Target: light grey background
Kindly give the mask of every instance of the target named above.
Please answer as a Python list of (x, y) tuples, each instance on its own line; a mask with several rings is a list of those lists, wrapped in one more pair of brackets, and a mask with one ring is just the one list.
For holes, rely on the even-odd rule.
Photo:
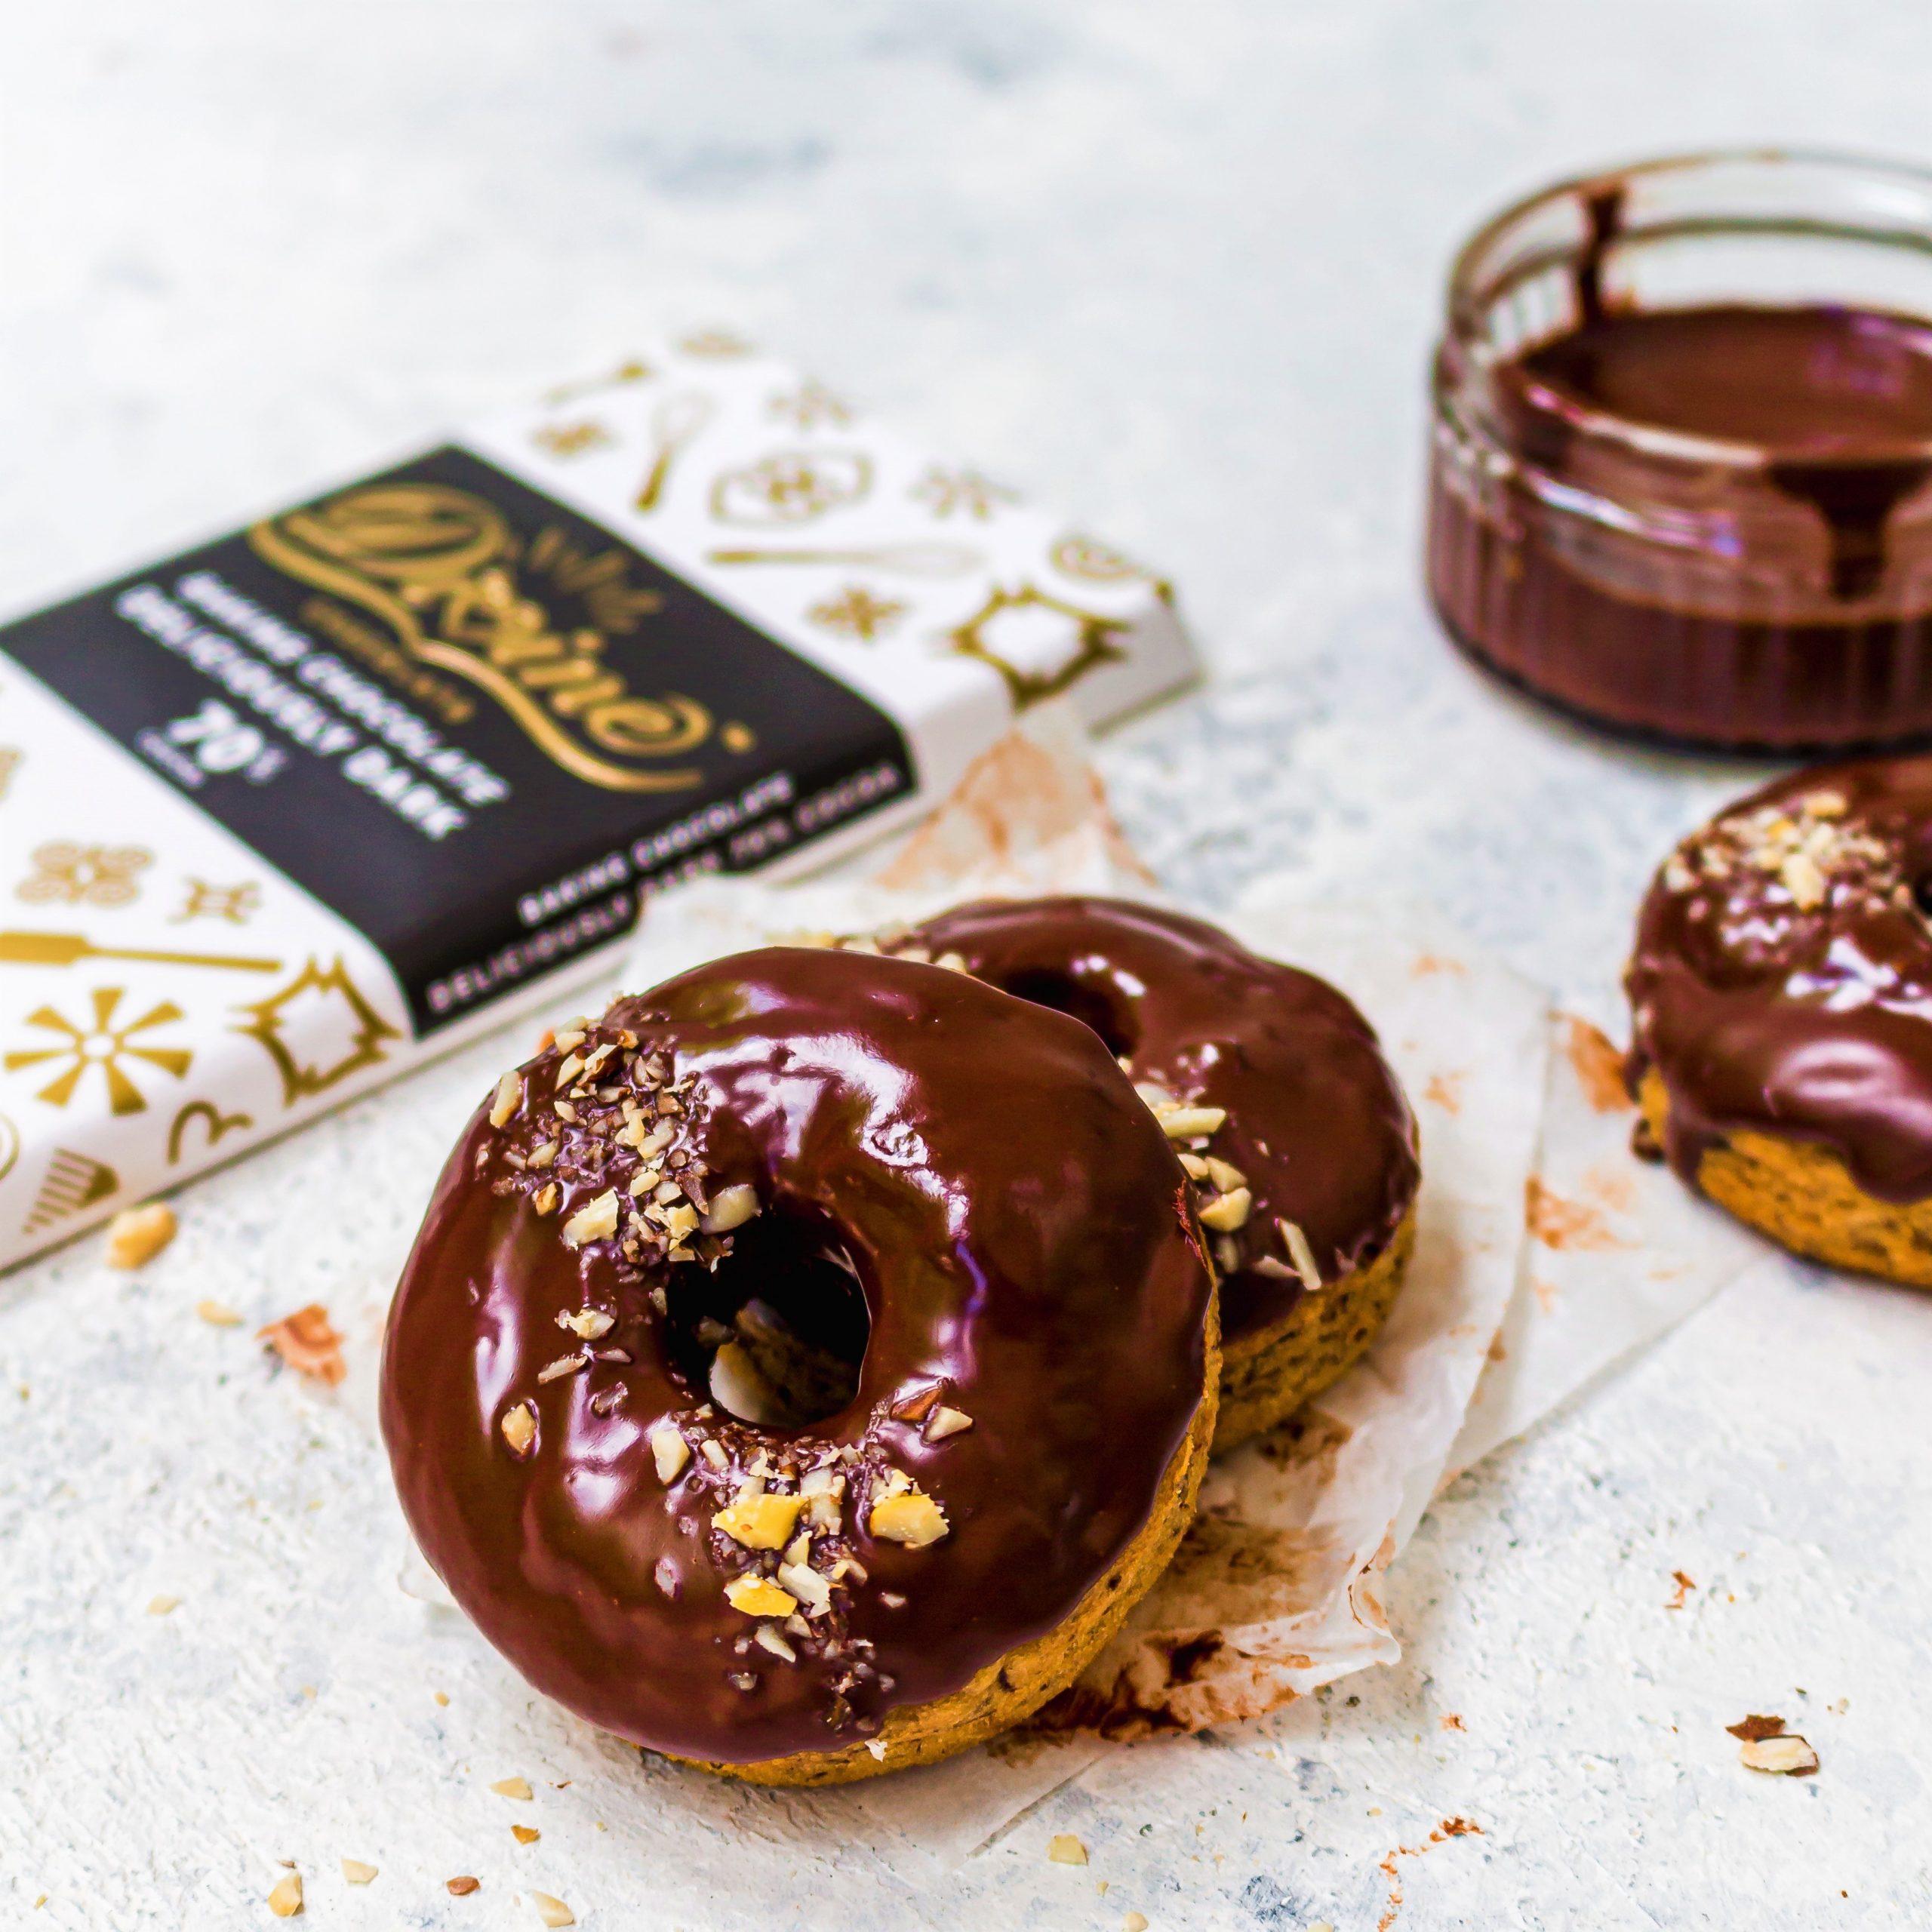
[[(1416, 588), (1424, 365), (1445, 257), (1474, 220), (1555, 173), (1660, 150), (1765, 137), (1932, 155), (1932, 11), (1919, 0), (1346, 0), (1346, 4), (919, 0), (869, 5), (0, 0), (0, 602), (19, 606), (368, 464), (454, 420), (609, 361), (648, 326), (724, 319), (1169, 571), (1216, 671), (1207, 689), (1117, 735), (1103, 758), (1133, 836), (1173, 885), (1213, 905), (1266, 866), (1294, 866), (1313, 891), (1424, 893), (1532, 973), (1607, 1001), (1635, 894), (1663, 845), (1742, 777), (1596, 742), (1486, 685), (1438, 643)], [(595, 1926), (1027, 1925), (1372, 1928), (1389, 1902), (1384, 1856), (1458, 1814), (1484, 1831), (1402, 1862), (1401, 1928), (1906, 1926), (1930, 1913), (1926, 1521), (1932, 1304), (1908, 1294), (1774, 1269), (1453, 1491), (1398, 1570), (1392, 1605), (1407, 1660), (1276, 1727), (1122, 1756), (1065, 1792), (942, 1887), (909, 1890), (835, 1841), (801, 1853), (789, 1887), (710, 1881), (734, 1835), (774, 1829), (761, 1801), (706, 1801), (688, 1869), (627, 1866), (625, 1810), (685, 1801), (613, 1757), (598, 1790), (552, 1798), (540, 1869), (466, 1836), (485, 1736), (383, 1676), (384, 1605), (371, 1607), (384, 1479), (355, 1428), (186, 1312), (211, 1284), (256, 1320), (395, 1266), (440, 1150), (497, 1050), (483, 1049), (188, 1195), (183, 1241), (148, 1275), (110, 1278), (90, 1247), (0, 1283), (0, 1920), (69, 1927), (254, 1924), (278, 1856), (302, 1862), (315, 1924), (528, 1924), (516, 1885), (547, 1884)], [(1810, 1734), (1825, 1767), (1806, 1783), (1751, 1779), (1721, 1727), (1751, 1710), (1779, 1712)], [(343, 1851), (383, 1863), (379, 1887), (351, 1897), (334, 1872)], [(1053, 1829), (1087, 1838), (1085, 1872), (1044, 1862)], [(441, 1876), (483, 1870), (484, 1891), (450, 1901)], [(158, 1589), (188, 1599), (168, 1620), (139, 1614)], [(1697, 1582), (1683, 1611), (1666, 1611), (1674, 1567)]]

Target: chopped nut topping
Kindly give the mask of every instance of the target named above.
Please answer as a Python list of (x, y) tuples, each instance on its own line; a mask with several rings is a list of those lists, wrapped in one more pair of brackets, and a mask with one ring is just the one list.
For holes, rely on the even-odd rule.
[(711, 1198), (709, 1211), (703, 1217), (703, 1225), (705, 1232), (716, 1234), (729, 1232), (747, 1223), (760, 1211), (760, 1203), (755, 1188), (749, 1183), (738, 1183), (724, 1187)]
[(345, 1857), (340, 1862), (345, 1881), (352, 1885), (362, 1886), (371, 1883), (378, 1875), (378, 1867), (362, 1861)]
[(202, 1300), (196, 1303), (195, 1313), (202, 1321), (211, 1325), (225, 1327), (240, 1325), (243, 1319), (241, 1315), (223, 1304), (211, 1300)]
[(681, 1433), (669, 1424), (663, 1424), (651, 1431), (648, 1439), (659, 1479), (667, 1485), (678, 1476), (690, 1459), (690, 1448)]
[(881, 1763), (884, 1761), (888, 1752), (888, 1746), (884, 1739), (875, 1737), (866, 1740), (866, 1749), (875, 1761)]
[(561, 1199), (561, 1190), (554, 1181), (540, 1187), (531, 1198), (531, 1206), (540, 1216), (546, 1216), (555, 1211)]
[(973, 1427), (972, 1417), (958, 1408), (941, 1405), (933, 1411), (923, 1432), (924, 1439), (929, 1443), (940, 1441)]
[(521, 1104), (524, 1092), (520, 1072), (513, 1070), (503, 1074), (497, 1086), (489, 1115), (490, 1122), (493, 1128), (502, 1128), (513, 1118)]
[(565, 1902), (549, 1894), (532, 1889), (528, 1895), (543, 1923), (546, 1927), (558, 1928), (573, 1926), (577, 1922), (572, 1911)]
[(568, 1023), (565, 1028), (557, 1034), (552, 1043), (561, 1054), (571, 1054), (585, 1039), (590, 1022), (586, 1018)]
[(1781, 1734), (1775, 1737), (1747, 1740), (1740, 1746), (1740, 1760), (1745, 1767), (1758, 1772), (1792, 1776), (1807, 1776), (1817, 1771), (1820, 1763), (1815, 1752), (1803, 1737), (1795, 1734)]
[(789, 1540), (806, 1500), (801, 1494), (779, 1495), (768, 1494), (747, 1496), (742, 1490), (737, 1500), (712, 1516), (712, 1525), (746, 1548), (763, 1550), (781, 1550)]
[(780, 1564), (777, 1574), (779, 1582), (797, 1598), (809, 1617), (823, 1614), (831, 1607), (831, 1589), (826, 1580), (801, 1561), (788, 1561)]
[(755, 1641), (762, 1647), (786, 1662), (795, 1663), (798, 1661), (797, 1653), (774, 1626), (768, 1623), (760, 1623), (755, 1634)]
[[(1122, 1920), (1121, 1932), (1148, 1932), (1149, 1922), (1144, 1915), (1136, 1910), (1129, 1910)], [(1332, 1926), (1324, 1927), (1318, 1926), (1310, 1927), (1310, 1932), (1333, 1932)]]
[(710, 1467), (715, 1470), (722, 1471), (727, 1466), (728, 1458), (721, 1446), (715, 1440), (707, 1438), (699, 1444), (699, 1452)]
[(1216, 1197), (1198, 1209), (1199, 1218), (1204, 1226), (1217, 1232), (1227, 1232), (1241, 1229), (1250, 1217), (1254, 1201), (1251, 1191), (1244, 1186)]
[(279, 1878), (267, 1895), (267, 1902), (270, 1912), (277, 1918), (288, 1918), (300, 1915), (303, 1910), (303, 1886), (300, 1874), (291, 1872)]
[(1086, 1866), (1089, 1861), (1087, 1850), (1081, 1839), (1072, 1834), (1056, 1834), (1050, 1838), (1048, 1850), (1048, 1858), (1053, 1862), (1075, 1866)]
[(174, 1213), (165, 1203), (152, 1202), (117, 1213), (109, 1224), (106, 1258), (109, 1266), (130, 1271), (144, 1265), (173, 1241), (178, 1228)]
[(796, 1607), (796, 1599), (771, 1579), (748, 1574), (734, 1578), (726, 1586), (724, 1595), (733, 1607), (749, 1616), (761, 1617), (788, 1616)]
[(528, 1844), (538, 1841), (541, 1835), (538, 1828), (518, 1824), (512, 1824), (510, 1828), (512, 1835), (519, 1844)]
[(480, 1888), (480, 1880), (472, 1875), (459, 1875), (446, 1881), (446, 1890), (454, 1897), (463, 1897), (472, 1894)]
[(497, 1795), (521, 1801), (530, 1801), (533, 1797), (532, 1789), (526, 1779), (517, 1775), (493, 1782), (489, 1788)]
[(579, 1371), (588, 1365), (589, 1357), (585, 1353), (579, 1352), (556, 1359), (546, 1364), (538, 1372), (537, 1380), (540, 1385), (544, 1385)]
[[(1209, 1155), (1203, 1163), (1206, 1177), (1217, 1191), (1225, 1194), (1246, 1186), (1247, 1177), (1241, 1170), (1226, 1161)], [(1192, 1156), (1183, 1157), (1183, 1166)]]
[(568, 1218), (561, 1230), (565, 1244), (574, 1249), (594, 1240), (607, 1238), (616, 1233), (619, 1209), (618, 1198), (614, 1188), (605, 1190)]
[(326, 1307), (312, 1303), (259, 1330), (258, 1338), (275, 1352), (291, 1369), (334, 1387), (345, 1379), (348, 1370), (340, 1352), (341, 1335), (332, 1327)]
[(873, 1500), (868, 1518), (868, 1531), (875, 1538), (895, 1542), (914, 1548), (924, 1547), (946, 1536), (949, 1524), (940, 1506), (901, 1472), (894, 1469), (888, 1478), (887, 1493)]
[(606, 1311), (588, 1309), (577, 1312), (560, 1311), (556, 1318), (558, 1325), (586, 1340), (595, 1340), (604, 1337), (615, 1324), (615, 1317)]
[(1317, 1292), (1323, 1284), (1308, 1238), (1299, 1224), (1281, 1217), (1276, 1221), (1293, 1266), (1307, 1292)]
[(1156, 1116), (1165, 1134), (1171, 1140), (1186, 1140), (1209, 1137), (1219, 1131), (1226, 1120), (1226, 1109), (1212, 1106), (1185, 1106), (1178, 1105), (1156, 1109)]
[(505, 1412), (500, 1425), (501, 1433), (512, 1452), (520, 1457), (527, 1454), (536, 1437), (537, 1426), (534, 1407), (528, 1402), (519, 1402)]
[(675, 1598), (678, 1592), (678, 1577), (675, 1566), (670, 1558), (660, 1558), (654, 1567), (653, 1580), (657, 1588), (668, 1598)]

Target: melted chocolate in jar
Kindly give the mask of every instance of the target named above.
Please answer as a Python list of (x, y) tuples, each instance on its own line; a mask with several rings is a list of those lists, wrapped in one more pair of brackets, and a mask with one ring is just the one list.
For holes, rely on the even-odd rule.
[(935, 955), (957, 952), (972, 973), (1009, 992), (1074, 1015), (1093, 1029), (1137, 1081), (1161, 1087), (1177, 1100), (1226, 1109), (1226, 1123), (1209, 1139), (1207, 1152), (1238, 1169), (1254, 1196), (1248, 1221), (1232, 1237), (1241, 1265), (1226, 1273), (1222, 1287), (1222, 1334), (1232, 1343), (1285, 1317), (1303, 1295), (1278, 1225), (1284, 1218), (1301, 1227), (1324, 1282), (1368, 1264), (1386, 1247), (1413, 1201), (1419, 1178), (1414, 1117), (1367, 1022), (1342, 994), (1318, 977), (1252, 954), (1212, 924), (1123, 900), (1070, 897), (970, 905), (952, 910), (917, 930), (912, 940)]
[[(651, 1747), (701, 1759), (748, 1762), (850, 1746), (877, 1731), (891, 1709), (946, 1696), (1006, 1652), (1060, 1625), (1150, 1519), (1204, 1395), (1210, 1285), (1176, 1158), (1125, 1078), (1084, 1028), (938, 968), (830, 952), (776, 949), (714, 963), (626, 1001), (532, 1060), (503, 1127), (479, 1109), (448, 1166), (393, 1303), (383, 1364), (382, 1423), (403, 1506), (420, 1547), (481, 1630), (535, 1684), (598, 1725)], [(807, 1567), (833, 1580), (819, 1614), (750, 1614), (726, 1598), (734, 1580), (774, 1577), (783, 1553), (737, 1542), (713, 1521), (761, 1472), (775, 1494), (809, 1487), (805, 1469), (832, 1470), (844, 1488), (823, 1522), (810, 1509), (783, 1534), (808, 1533)], [(749, 1340), (791, 1339), (811, 1372), (792, 1428), (737, 1419), (707, 1401), (718, 1339), (755, 1297), (780, 1319)], [(671, 1197), (709, 1210), (729, 1187), (754, 1187), (763, 1211), (728, 1236), (643, 1221), (647, 1168), (678, 1179)], [(921, 1548), (871, 1534), (872, 1509), (898, 1472), (944, 1512), (946, 1534)], [(573, 1220), (614, 1190), (615, 1226)], [(665, 1479), (654, 1439), (669, 1430), (680, 1465)], [(928, 1434), (942, 1404), (971, 1425)]]
[[(1600, 721), (1672, 737), (1766, 749), (1874, 743), (1932, 731), (1932, 523), (1899, 513), (1932, 479), (1932, 321), (1858, 307), (1723, 303), (1647, 310), (1616, 305), (1602, 291), (1603, 260), (1618, 238), (1622, 200), (1613, 189), (1589, 203), (1589, 238), (1574, 269), (1575, 322), (1500, 363), (1493, 373), (1494, 405), (1503, 441), (1553, 484), (1624, 504), (1695, 536), (1687, 543), (1663, 543), (1551, 512), (1519, 478), (1502, 481), (1487, 503), (1437, 466), (1429, 541), (1430, 586), (1451, 632), (1487, 663)], [(1591, 415), (1738, 446), (1748, 460), (1737, 465), (1653, 457), (1592, 432)]]
[(1922, 906), (1932, 873), (1932, 758), (1875, 760), (1817, 768), (1761, 789), (1687, 841), (1660, 874), (1644, 905), (1626, 982), (1634, 1011), (1632, 1074), (1656, 1069), (1670, 1098), (1667, 1155), (1684, 1179), (1694, 1180), (1700, 1158), (1733, 1131), (1755, 1129), (1819, 1145), (1838, 1155), (1866, 1193), (1899, 1203), (1932, 1198), (1932, 938)]

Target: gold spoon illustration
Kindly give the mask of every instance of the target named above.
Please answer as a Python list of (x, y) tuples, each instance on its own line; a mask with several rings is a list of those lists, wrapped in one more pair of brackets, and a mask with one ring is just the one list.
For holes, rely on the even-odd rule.
[(714, 411), (711, 398), (699, 391), (687, 391), (667, 398), (658, 405), (651, 422), (654, 458), (633, 505), (637, 512), (648, 513), (658, 505), (674, 460), (709, 423)]
[(94, 958), (203, 967), (272, 974), (281, 970), (280, 960), (154, 949), (98, 946), (81, 934), (0, 931), (0, 963), (63, 967)]
[(939, 543), (906, 543), (865, 548), (837, 549), (758, 548), (713, 549), (707, 553), (707, 561), (716, 565), (863, 565), (914, 576), (945, 577), (965, 574), (983, 561), (980, 552), (964, 546)]

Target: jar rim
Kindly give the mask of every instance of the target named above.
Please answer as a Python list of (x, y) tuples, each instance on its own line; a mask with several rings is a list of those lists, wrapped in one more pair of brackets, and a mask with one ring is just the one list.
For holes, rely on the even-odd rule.
[[(1815, 217), (1728, 217), (1719, 225), (1735, 230), (1824, 232), (1877, 246), (1907, 246), (1932, 255), (1932, 167), (1850, 150), (1767, 145), (1688, 150), (1571, 176), (1518, 197), (1481, 224), (1452, 258), (1446, 285), (1445, 339), (1486, 365), (1481, 341), (1485, 312), (1506, 284), (1483, 276), (1488, 260), (1515, 230), (1543, 210), (1567, 204), (1587, 208), (1592, 198), (1631, 184), (1706, 171), (1761, 168), (1770, 174), (1802, 171), (1906, 189), (1924, 200), (1918, 224), (1884, 229), (1850, 223), (1826, 223)], [(1578, 429), (1649, 458), (1712, 467), (1755, 469), (1762, 466), (1765, 454), (1758, 444), (1644, 423), (1579, 401), (1566, 401), (1566, 414)], [(1902, 439), (1887, 447), (1887, 455), (1932, 460), (1932, 437)]]

